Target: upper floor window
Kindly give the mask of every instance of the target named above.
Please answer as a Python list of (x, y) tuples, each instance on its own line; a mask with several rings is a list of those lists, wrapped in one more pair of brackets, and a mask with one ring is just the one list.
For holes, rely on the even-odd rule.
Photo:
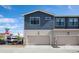
[(45, 17), (45, 20), (51, 20), (51, 17)]
[(40, 23), (40, 17), (30, 17), (30, 23), (34, 25), (39, 25)]
[(68, 22), (68, 26), (72, 27), (76, 27), (74, 26), (78, 27), (78, 18), (69, 18)]
[(56, 26), (64, 26), (65, 24), (65, 18), (56, 18)]

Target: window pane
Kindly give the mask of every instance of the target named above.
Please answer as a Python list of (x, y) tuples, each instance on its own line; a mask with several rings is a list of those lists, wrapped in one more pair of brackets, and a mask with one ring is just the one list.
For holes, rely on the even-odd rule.
[(31, 24), (34, 24), (34, 22), (35, 21), (31, 20)]
[(78, 27), (78, 18), (69, 18), (69, 21), (68, 26), (73, 27)]
[(35, 24), (39, 24), (39, 20), (35, 20)]
[(78, 22), (78, 18), (74, 18), (74, 22)]
[(40, 18), (38, 17), (32, 17), (30, 18), (31, 22), (30, 20), (31, 24), (39, 24), (39, 22)]
[(64, 22), (64, 19), (61, 19), (61, 22)]
[(64, 25), (64, 22), (61, 22), (61, 25)]
[(63, 18), (61, 18), (61, 22), (64, 22), (66, 20)]
[(74, 25), (78, 25), (78, 22), (75, 22)]
[(72, 26), (75, 24), (72, 22), (71, 22), (67, 25)]
[(51, 17), (45, 17), (45, 20), (51, 20)]
[(58, 18), (56, 18), (56, 22), (59, 22), (61, 20)]
[(78, 27), (78, 18), (74, 18), (74, 26)]
[(69, 18), (69, 22), (73, 22), (73, 18)]
[(65, 24), (65, 19), (63, 18), (56, 18), (56, 26), (64, 26)]

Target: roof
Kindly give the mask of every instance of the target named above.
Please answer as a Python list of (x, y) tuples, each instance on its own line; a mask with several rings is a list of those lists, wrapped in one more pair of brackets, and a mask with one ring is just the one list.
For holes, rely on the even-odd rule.
[(5, 35), (5, 33), (0, 33), (0, 35)]
[(41, 12), (54, 16), (55, 14), (54, 13), (52, 14), (47, 11), (41, 10), (34, 10), (34, 11), (27, 13), (26, 13), (22, 15), (26, 15), (37, 12)]
[(34, 10), (34, 11), (23, 14), (22, 13), (23, 16), (26, 15), (37, 12), (42, 12), (53, 16), (58, 17), (79, 17), (79, 15), (57, 15), (53, 13), (54, 14), (47, 12), (49, 11), (39, 10)]
[(79, 15), (55, 15), (55, 17), (79, 17)]

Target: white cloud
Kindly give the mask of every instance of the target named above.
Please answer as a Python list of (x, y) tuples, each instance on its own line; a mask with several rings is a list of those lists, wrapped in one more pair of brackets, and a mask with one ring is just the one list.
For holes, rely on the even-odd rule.
[(3, 18), (4, 16), (0, 14), (0, 18)]
[(4, 27), (5, 26), (0, 26), (0, 29), (3, 29)]
[(0, 18), (0, 22), (3, 23), (14, 23), (15, 21), (15, 19), (13, 18)]
[(69, 4), (68, 9), (73, 10), (72, 6), (70, 5)]
[(7, 27), (11, 29), (14, 29), (18, 27), (17, 24), (12, 25), (8, 24), (7, 23), (5, 27), (4, 25), (5, 29)]
[(11, 10), (13, 8), (9, 5), (1, 5), (3, 8)]
[(0, 29), (5, 29), (6, 27), (12, 29), (16, 29), (18, 27), (17, 24), (12, 25), (8, 24), (0, 26)]

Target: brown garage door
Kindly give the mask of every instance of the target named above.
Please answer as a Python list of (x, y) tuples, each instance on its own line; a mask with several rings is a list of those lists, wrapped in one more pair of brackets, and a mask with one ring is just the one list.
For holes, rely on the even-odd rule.
[(49, 36), (28, 36), (28, 43), (32, 45), (49, 45), (50, 43)]
[(57, 44), (62, 45), (75, 45), (79, 44), (79, 40), (77, 36), (56, 36), (56, 38)]

